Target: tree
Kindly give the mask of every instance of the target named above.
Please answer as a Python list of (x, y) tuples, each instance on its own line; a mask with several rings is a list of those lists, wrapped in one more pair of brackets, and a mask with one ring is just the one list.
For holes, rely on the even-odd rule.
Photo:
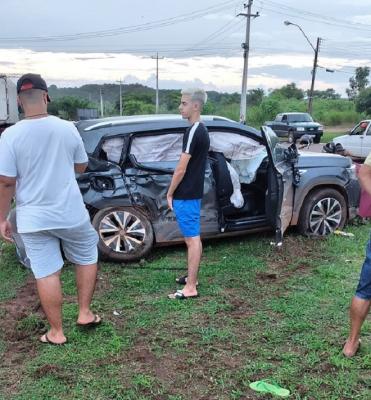
[(247, 102), (248, 106), (256, 106), (260, 104), (261, 104), (262, 101), (264, 96), (264, 90), (260, 88), (256, 89), (248, 90), (247, 95)]
[(155, 112), (155, 108), (154, 104), (150, 104), (140, 100), (130, 99), (125, 102), (123, 107), (124, 115), (137, 115), (154, 114)]
[(345, 89), (348, 96), (349, 100), (355, 100), (359, 93), (367, 87), (368, 83), (369, 83), (368, 78), (370, 72), (370, 68), (368, 67), (358, 67), (355, 71), (355, 76), (350, 78), (349, 81), (349, 89)]
[(59, 99), (54, 100), (48, 104), (48, 111), (50, 114), (59, 116), (65, 119), (73, 120), (77, 120), (77, 109), (82, 108), (96, 108), (92, 106), (88, 100), (76, 97), (70, 96), (66, 96)]
[[(341, 97), (341, 95), (335, 92), (336, 91), (332, 88), (329, 88), (324, 91), (316, 90), (313, 91), (313, 97), (323, 99), (340, 99)], [(309, 95), (309, 91), (310, 90), (306, 91), (307, 96)]]
[(359, 112), (364, 112), (368, 115), (371, 116), (371, 87), (368, 87), (360, 92), (356, 100), (356, 110)]
[(286, 85), (278, 89), (274, 89), (271, 93), (270, 96), (274, 97), (293, 98), (300, 100), (304, 99), (304, 92), (302, 89), (298, 88), (294, 82), (291, 83)]

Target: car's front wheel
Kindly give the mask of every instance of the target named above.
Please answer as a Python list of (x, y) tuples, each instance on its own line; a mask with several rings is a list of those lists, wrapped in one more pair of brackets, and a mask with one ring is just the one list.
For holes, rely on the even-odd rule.
[(317, 144), (320, 143), (321, 139), (321, 136), (317, 135), (316, 135), (313, 140), (313, 142)]
[(99, 241), (98, 246), (101, 256), (115, 261), (126, 262), (136, 261), (147, 255), (153, 247), (153, 230), (149, 219), (142, 213), (134, 209), (127, 207), (115, 207), (101, 210), (95, 214), (92, 223), (99, 235)]
[(342, 229), (346, 221), (347, 215), (346, 202), (343, 196), (338, 190), (328, 188), (330, 189), (318, 189), (309, 194), (306, 198), (300, 213), (298, 228), (300, 233), (318, 236), (325, 236), (331, 234), (337, 229)]

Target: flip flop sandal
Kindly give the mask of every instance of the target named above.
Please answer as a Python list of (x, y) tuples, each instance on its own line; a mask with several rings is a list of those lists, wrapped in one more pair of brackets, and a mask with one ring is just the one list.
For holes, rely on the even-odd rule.
[(186, 275), (176, 278), (176, 283), (183, 285), (185, 285), (187, 281), (187, 275)]
[[(183, 285), (185, 285), (187, 282), (187, 277), (189, 276), (186, 275), (176, 278), (176, 283)], [(200, 285), (199, 284), (197, 281), (196, 286)]]
[(263, 380), (259, 381), (258, 381), (250, 383), (249, 387), (253, 390), (263, 393), (268, 393), (281, 397), (287, 397), (290, 395), (290, 391), (287, 389), (282, 388), (278, 385), (269, 383)]
[(44, 335), (40, 337), (39, 341), (44, 344), (47, 344), (57, 346), (62, 346), (66, 344), (67, 342), (67, 338), (65, 342), (59, 343), (54, 342), (50, 340), (46, 333)]
[(83, 323), (76, 323), (77, 326), (81, 328), (92, 328), (97, 326), (101, 324), (102, 320), (97, 314), (93, 316), (95, 317), (94, 318), (91, 322), (82, 324)]
[(168, 297), (170, 299), (181, 300), (185, 300), (193, 298), (196, 298), (200, 296), (198, 295), (188, 296), (184, 295), (184, 293), (182, 291), (178, 290), (173, 294), (169, 294)]

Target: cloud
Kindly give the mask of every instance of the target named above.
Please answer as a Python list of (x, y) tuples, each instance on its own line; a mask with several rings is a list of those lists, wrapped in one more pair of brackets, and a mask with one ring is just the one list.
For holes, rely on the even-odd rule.
[(84, 57), (84, 56), (80, 57), (76, 57), (73, 59), (80, 61), (85, 61), (96, 60), (107, 59), (111, 59), (115, 57), (111, 56), (103, 55), (105, 56), (97, 57), (90, 57), (88, 56)]
[(364, 24), (371, 24), (371, 14), (367, 14), (369, 15), (363, 15), (353, 16), (352, 18), (352, 22)]

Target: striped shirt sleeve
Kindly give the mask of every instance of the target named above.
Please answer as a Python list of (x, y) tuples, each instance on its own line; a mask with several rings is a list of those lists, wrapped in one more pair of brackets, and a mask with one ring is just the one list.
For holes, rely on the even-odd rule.
[(195, 122), (189, 131), (187, 137), (186, 135), (185, 140), (183, 144), (183, 152), (188, 154), (193, 155), (194, 150), (195, 146), (195, 133), (199, 125), (199, 122)]

